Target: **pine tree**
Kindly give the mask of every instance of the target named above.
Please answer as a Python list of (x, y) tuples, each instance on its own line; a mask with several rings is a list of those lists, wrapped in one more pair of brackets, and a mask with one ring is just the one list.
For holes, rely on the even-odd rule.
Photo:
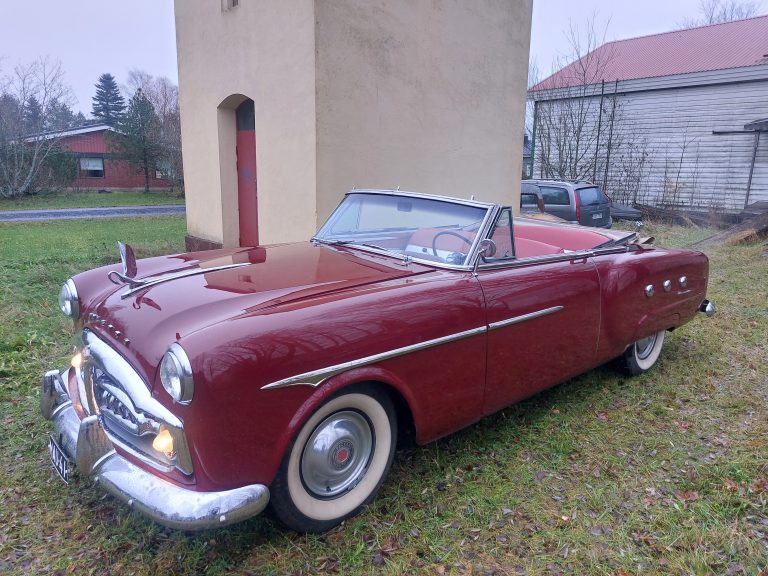
[(162, 147), (160, 139), (159, 120), (151, 103), (139, 88), (130, 100), (127, 109), (118, 126), (118, 131), (113, 138), (113, 144), (121, 158), (129, 161), (137, 167), (137, 171), (144, 174), (145, 184), (145, 192), (149, 192), (149, 177), (150, 171), (155, 169), (162, 152)]
[(78, 120), (75, 114), (67, 103), (61, 102), (57, 99), (53, 99), (48, 104), (45, 116), (45, 130), (50, 131), (63, 130), (78, 127), (83, 124), (78, 124)]
[(114, 77), (110, 73), (105, 73), (100, 76), (96, 85), (96, 93), (92, 100), (92, 115), (102, 122), (110, 126), (115, 127), (118, 125), (125, 109), (125, 101), (121, 95)]
[(43, 110), (37, 98), (33, 95), (28, 98), (24, 106), (23, 114), (24, 132), (27, 134), (35, 134), (43, 131)]

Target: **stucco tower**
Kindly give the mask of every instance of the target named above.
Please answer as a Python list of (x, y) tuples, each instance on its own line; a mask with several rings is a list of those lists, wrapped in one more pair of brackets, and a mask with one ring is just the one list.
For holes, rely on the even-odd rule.
[(512, 203), (518, 199), (532, 0), (176, 0), (175, 6), (189, 246), (266, 244), (308, 239), (351, 187), (394, 188)]

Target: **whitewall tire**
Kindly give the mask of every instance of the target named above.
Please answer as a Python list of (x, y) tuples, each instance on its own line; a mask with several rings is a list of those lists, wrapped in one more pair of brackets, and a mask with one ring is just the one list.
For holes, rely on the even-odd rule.
[(638, 375), (648, 370), (655, 364), (659, 357), (663, 346), (665, 335), (665, 330), (661, 330), (645, 338), (643, 338), (635, 342), (626, 349), (623, 356), (625, 371), (631, 375)]
[(397, 432), (397, 421), (391, 399), (380, 389), (370, 384), (353, 388), (331, 398), (318, 408), (301, 428), (287, 451), (271, 489), (271, 506), (278, 518), (289, 527), (300, 532), (324, 532), (357, 513), (374, 498), (389, 470), (394, 454)]

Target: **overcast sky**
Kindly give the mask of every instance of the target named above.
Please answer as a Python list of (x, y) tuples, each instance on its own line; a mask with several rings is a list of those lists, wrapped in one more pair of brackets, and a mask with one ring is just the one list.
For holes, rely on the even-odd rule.
[[(0, 0), (0, 75), (9, 74), (15, 65), (46, 56), (61, 62), (76, 99), (75, 109), (89, 114), (95, 82), (100, 74), (109, 72), (116, 76), (119, 84), (125, 82), (129, 70), (136, 67), (156, 76), (166, 76), (177, 82), (174, 24), (172, 0)], [(640, 2), (624, 0), (534, 0), (531, 52), (543, 77), (552, 71), (552, 60), (569, 52), (565, 34), (571, 23), (582, 26), (593, 12), (601, 26), (608, 22), (606, 40), (619, 39), (669, 31), (685, 18), (697, 16), (699, 0), (644, 0)], [(760, 13), (768, 12), (768, 0), (762, 0)]]

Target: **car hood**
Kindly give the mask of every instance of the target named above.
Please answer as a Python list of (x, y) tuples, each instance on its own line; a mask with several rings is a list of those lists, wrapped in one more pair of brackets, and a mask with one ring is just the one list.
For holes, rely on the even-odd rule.
[(125, 296), (131, 288), (126, 284), (118, 286), (89, 311), (85, 326), (98, 333), (138, 368), (151, 380), (162, 356), (170, 344), (207, 327), (238, 317), (275, 311), (282, 305), (368, 284), (387, 281), (431, 271), (430, 267), (410, 263), (406, 266), (399, 260), (345, 247), (314, 245), (308, 242), (245, 249), (190, 253), (138, 261), (137, 279), (148, 280), (169, 274), (177, 277), (138, 289)]

